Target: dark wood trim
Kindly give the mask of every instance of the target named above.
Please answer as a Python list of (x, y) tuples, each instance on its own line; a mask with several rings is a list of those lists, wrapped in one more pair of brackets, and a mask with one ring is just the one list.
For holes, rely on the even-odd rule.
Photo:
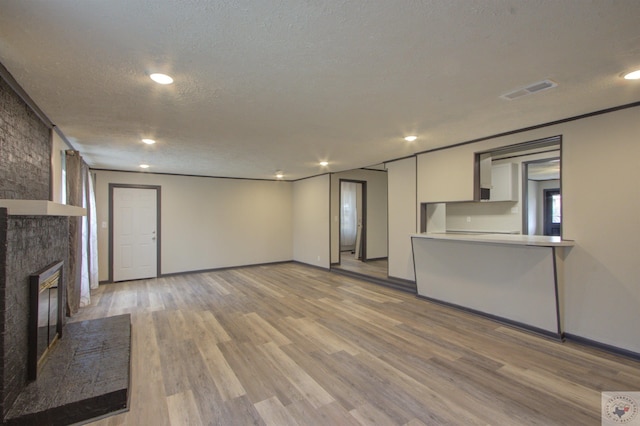
[(232, 177), (219, 176), (197, 175), (187, 174), (171, 173), (159, 172), (141, 171), (121, 170), (113, 169), (93, 168), (89, 168), (93, 171), (117, 172), (120, 173), (129, 173), (151, 175), (175, 176), (184, 177), (194, 177), (214, 179), (242, 180), (255, 181), (262, 181), (285, 182), (292, 182), (294, 181), (279, 179), (266, 179), (254, 178)]
[(635, 102), (588, 113), (531, 126), (495, 134), (441, 147), (436, 148), (415, 153), (415, 155), (418, 155), (447, 149), (485, 141), (515, 134), (522, 133), (543, 128), (592, 117), (617, 111), (640, 106), (640, 101)]
[(161, 277), (161, 227), (161, 185), (145, 185), (131, 184), (109, 183), (109, 192), (108, 196), (109, 224), (108, 255), (108, 282), (113, 282), (113, 252), (114, 248), (113, 239), (114, 238), (113, 233), (114, 216), (113, 207), (114, 202), (113, 198), (114, 194), (113, 193), (115, 188), (149, 189), (156, 190), (156, 203), (157, 225), (156, 229), (157, 233), (156, 255), (157, 259), (157, 264), (156, 277)]
[(368, 258), (367, 257), (366, 262), (372, 261), (387, 260), (388, 260), (388, 256), (383, 256), (385, 257), (372, 258)]
[[(530, 164), (543, 163), (557, 159), (561, 161), (561, 147), (557, 150), (547, 151), (544, 153), (559, 151), (560, 155), (556, 157), (551, 157), (543, 159), (534, 160), (522, 162), (521, 188), (522, 200), (522, 235), (530, 235), (528, 230), (529, 220), (529, 203), (528, 198), (529, 194), (528, 181), (528, 170)], [(552, 179), (536, 180), (536, 182), (543, 182), (548, 181), (559, 180), (561, 184), (561, 175), (558, 179)], [(560, 139), (560, 146), (562, 139)], [(562, 171), (560, 167), (560, 174)]]
[(559, 290), (557, 261), (556, 258), (557, 252), (556, 247), (552, 247), (553, 271), (554, 284), (555, 300), (556, 319), (557, 325), (557, 331), (560, 336), (563, 337), (562, 320), (560, 310)]
[(409, 158), (416, 157), (416, 154), (411, 154), (401, 157), (392, 159), (392, 160), (383, 161), (382, 164), (386, 164), (398, 161), (404, 160)]
[(640, 353), (621, 348), (603, 343), (593, 340), (569, 333), (565, 332), (564, 334), (565, 340), (575, 342), (583, 345), (601, 350), (618, 355), (621, 355), (635, 360), (640, 361)]
[[(292, 260), (291, 263), (295, 263), (301, 265), (303, 265), (307, 267), (313, 268), (324, 271), (332, 271), (332, 269), (313, 264), (308, 263), (296, 260)], [(285, 262), (283, 263), (287, 263), (289, 262)]]
[(415, 294), (415, 290), (413, 285), (407, 285), (402, 281), (397, 281), (387, 278), (387, 279), (375, 277), (370, 275), (365, 274), (349, 270), (338, 268), (332, 269), (330, 271), (337, 274), (359, 279), (365, 281), (378, 285), (413, 294)]
[(289, 180), (286, 182), (296, 182), (308, 179), (310, 179), (318, 177), (327, 175), (331, 175), (335, 173), (336, 172), (324, 172), (326, 173), (322, 173), (318, 174), (300, 178), (296, 179)]
[(561, 334), (552, 332), (536, 327), (516, 321), (511, 320), (506, 318), (490, 314), (463, 306), (440, 300), (417, 294), (416, 297), (420, 299), (426, 300), (437, 304), (453, 308), (466, 312), (487, 318), (488, 319), (523, 330), (532, 332), (538, 335), (549, 337), (562, 341), (563, 337)]
[[(363, 231), (361, 235), (362, 252), (361, 253), (362, 261), (366, 261), (367, 257), (366, 256), (367, 252), (366, 248), (367, 244), (367, 240), (366, 236), (368, 231), (367, 216), (367, 181), (360, 180), (339, 178), (338, 183), (338, 196), (339, 200), (338, 209), (339, 209), (338, 216), (338, 253), (340, 253), (341, 227), (342, 218), (341, 216), (342, 196), (342, 192), (341, 188), (342, 182), (348, 182), (362, 184), (362, 227)], [(340, 264), (341, 260), (337, 263)]]
[[(230, 266), (221, 267), (215, 268), (209, 268), (200, 270), (184, 271), (180, 272), (166, 273), (159, 276), (161, 278), (180, 276), (203, 273), (216, 272), (227, 270), (236, 269), (250, 268), (264, 266), (268, 266), (282, 264), (291, 263), (295, 261), (290, 260), (282, 261), (268, 262), (253, 264)], [(327, 269), (321, 268), (325, 270)]]

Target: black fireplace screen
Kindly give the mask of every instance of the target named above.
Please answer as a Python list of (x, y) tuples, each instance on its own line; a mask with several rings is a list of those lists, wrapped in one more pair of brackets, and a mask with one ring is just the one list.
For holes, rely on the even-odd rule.
[(63, 304), (63, 261), (52, 264), (30, 276), (29, 356), (28, 374), (31, 381), (36, 379), (39, 365), (45, 358), (48, 351), (58, 338), (62, 336), (63, 316)]

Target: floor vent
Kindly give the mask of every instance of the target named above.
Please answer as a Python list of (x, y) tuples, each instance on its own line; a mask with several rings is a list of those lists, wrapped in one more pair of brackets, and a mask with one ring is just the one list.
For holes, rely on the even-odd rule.
[(512, 100), (528, 95), (536, 93), (553, 88), (557, 87), (557, 83), (550, 80), (544, 80), (539, 82), (534, 83), (523, 88), (517, 89), (508, 93), (501, 95), (500, 98), (508, 100)]

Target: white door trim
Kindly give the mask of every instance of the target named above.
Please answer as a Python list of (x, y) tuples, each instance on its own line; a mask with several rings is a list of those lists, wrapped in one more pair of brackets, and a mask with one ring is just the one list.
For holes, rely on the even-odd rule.
[(109, 273), (108, 282), (113, 282), (114, 260), (114, 188), (121, 188), (144, 189), (151, 189), (156, 191), (156, 210), (157, 232), (157, 241), (156, 248), (157, 264), (156, 277), (161, 277), (161, 191), (161, 186), (157, 185), (144, 185), (122, 184), (110, 183), (109, 186), (109, 266)]

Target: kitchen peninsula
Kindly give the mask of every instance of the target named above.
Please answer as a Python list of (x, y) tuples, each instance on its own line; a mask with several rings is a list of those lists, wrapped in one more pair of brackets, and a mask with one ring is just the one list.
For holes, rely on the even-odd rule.
[(415, 270), (417, 292), (420, 297), (455, 306), (547, 335), (562, 337), (562, 267), (564, 258), (569, 248), (574, 245), (573, 241), (563, 240), (559, 237), (485, 233), (443, 233), (416, 234), (411, 236)]

